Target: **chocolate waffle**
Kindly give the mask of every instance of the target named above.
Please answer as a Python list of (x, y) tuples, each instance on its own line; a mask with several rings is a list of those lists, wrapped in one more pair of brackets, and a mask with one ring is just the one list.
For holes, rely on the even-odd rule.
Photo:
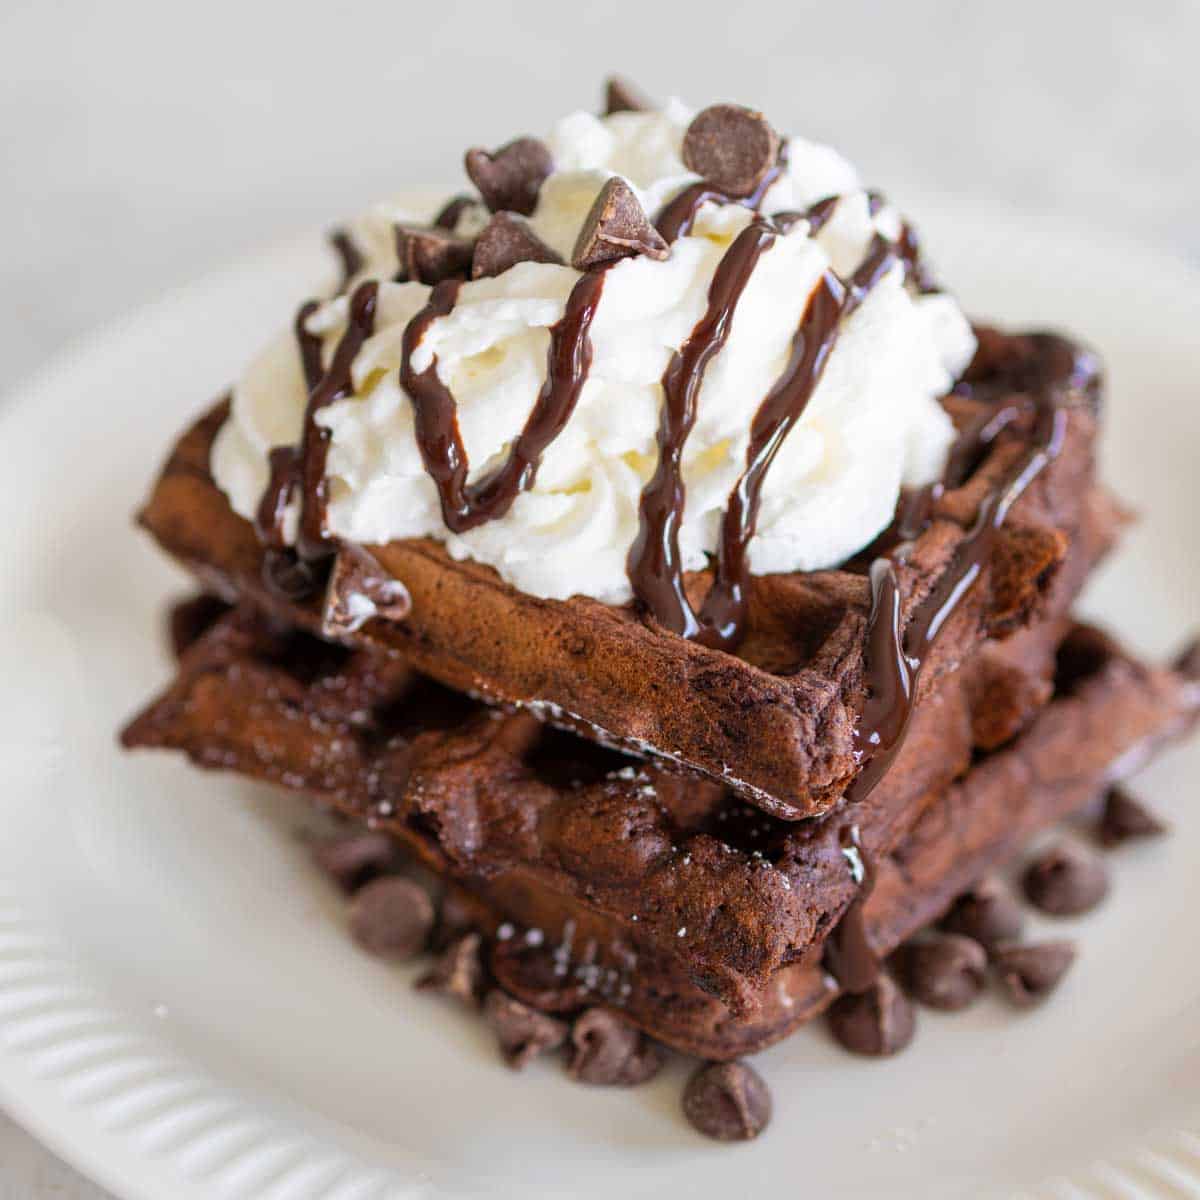
[(887, 778), (874, 791), (828, 819), (797, 823), (776, 821), (707, 778), (649, 764), (544, 725), (522, 711), (503, 711), (442, 687), (395, 655), (334, 645), (245, 607), (224, 616), (185, 653), (176, 683), (124, 731), (125, 745), (182, 748), (200, 765), (221, 766), (312, 793), (393, 833), (414, 835), (433, 869), (463, 877), (527, 874), (544, 888), (575, 898), (678, 959), (700, 985), (739, 1013), (754, 1008), (767, 981), (783, 964), (814, 961), (825, 935), (856, 894), (840, 838), (853, 825), (864, 854), (889, 852), (938, 793), (969, 768), (973, 756), (1007, 742), (1035, 716), (1052, 692), (1057, 647), (1069, 625), (1067, 612), (1087, 573), (1113, 539), (1122, 517), (1102, 492), (1093, 490), (1061, 568), (1045, 591), (1043, 619), (1002, 642), (988, 642), (917, 709), (908, 739)]
[[(173, 452), (140, 519), (161, 546), (227, 599), (245, 598), (293, 626), (352, 644), (392, 650), (450, 688), (524, 708), (599, 742), (671, 761), (707, 774), (773, 816), (791, 820), (834, 808), (853, 782), (862, 795), (885, 773), (912, 717), (984, 640), (1002, 638), (1043, 618), (1047, 591), (1082, 526), (1091, 493), (1098, 379), (1087, 354), (1049, 335), (1014, 336), (980, 329), (980, 351), (962, 386), (944, 402), (961, 431), (944, 484), (907, 498), (894, 531), (857, 565), (841, 570), (766, 576), (753, 579), (745, 635), (735, 654), (675, 636), (629, 607), (609, 606), (584, 597), (552, 602), (518, 592), (485, 565), (454, 561), (436, 542), (421, 539), (367, 547), (385, 578), (401, 581), (411, 598), (398, 619), (370, 618), (358, 629), (337, 618), (355, 581), (359, 548), (345, 547), (334, 566), (328, 596), (296, 599), (281, 594), (274, 558), (213, 482), (208, 456), (227, 409), (218, 405), (186, 433)], [(701, 572), (687, 582), (697, 604), (710, 581)], [(893, 677), (900, 659), (909, 678)]]
[[(1029, 836), (1091, 803), (1105, 787), (1194, 725), (1200, 708), (1200, 684), (1175, 673), (1143, 666), (1094, 629), (1078, 626), (1062, 645), (1056, 697), (1015, 742), (979, 759), (966, 776), (924, 805), (918, 822), (891, 852), (874, 860), (874, 886), (862, 909), (866, 936), (877, 955), (885, 956), (942, 914), (960, 892), (1016, 855)], [(751, 1053), (783, 1037), (825, 1009), (840, 990), (820, 961), (799, 962), (776, 971), (762, 992), (758, 1009), (739, 1017), (694, 985), (676, 961), (630, 942), (627, 931), (598, 928), (579, 907), (560, 913), (529, 887), (479, 888), (491, 909), (491, 966), (498, 980), (511, 993), (547, 1011), (568, 1011), (596, 1001), (613, 1006), (647, 1033), (685, 1052), (720, 1061)], [(495, 939), (497, 913), (518, 927), (504, 939)], [(535, 946), (523, 936), (525, 926), (540, 929)]]
[[(1070, 610), (1126, 518), (1094, 477), (1102, 376), (1091, 353), (1058, 334), (973, 328), (924, 263), (912, 226), (829, 148), (778, 135), (761, 112), (735, 105), (649, 110), (629, 88), (611, 87), (606, 117), (575, 113), (551, 133), (464, 156), (477, 195), (452, 198), (429, 224), (384, 205), (332, 237), (345, 271), (333, 297), (309, 300), (174, 447), (139, 520), (207, 591), (172, 614), (177, 677), (121, 734), (125, 746), (181, 750), (196, 763), (276, 784), (334, 810), (351, 832), (315, 848), (317, 860), (351, 893), (350, 932), (368, 952), (404, 959), (439, 937), (447, 953), (426, 983), (482, 1005), (513, 1065), (570, 1040), (570, 1073), (587, 1082), (632, 1085), (657, 1071), (662, 1054), (635, 1030), (722, 1063), (774, 1042), (842, 996), (830, 1019), (836, 1037), (862, 1053), (893, 1053), (912, 1035), (911, 1009), (882, 961), (1042, 829), (1105, 792), (1106, 836), (1146, 836), (1162, 826), (1112, 784), (1200, 715), (1197, 651), (1170, 668), (1146, 667)], [(934, 1007), (960, 1007), (978, 994), (990, 963), (1022, 1005), (1049, 993), (1074, 955), (1066, 944), (1017, 945), (1021, 914), (995, 881), (956, 904), (943, 932), (906, 948), (898, 978)], [(766, 1085), (742, 1064), (698, 1070), (685, 1091), (684, 1114), (709, 1136), (753, 1138), (770, 1118)], [(1025, 871), (1029, 900), (1058, 915), (1083, 912), (1106, 893), (1106, 874), (1079, 849), (1057, 848)], [(398, 843), (434, 878), (395, 877)]]
[[(226, 768), (303, 792), (394, 835), (437, 872), (453, 878), (474, 903), (476, 921), (489, 933), (491, 970), (505, 989), (539, 1008), (560, 1013), (601, 1002), (669, 1045), (710, 1058), (732, 1058), (771, 1043), (823, 1009), (839, 989), (821, 960), (831, 934), (861, 894), (846, 854), (851, 844), (873, 864), (873, 886), (857, 915), (873, 953), (884, 955), (938, 915), (960, 891), (1016, 852), (1029, 835), (1092, 800), (1107, 783), (1192, 724), (1200, 707), (1200, 684), (1173, 671), (1143, 667), (1097, 630), (1073, 625), (1055, 652), (1054, 697), (1018, 738), (992, 752), (977, 752), (963, 777), (899, 807), (920, 815), (899, 834), (883, 786), (873, 796), (874, 807), (798, 825), (772, 821), (702, 777), (674, 775), (546, 727), (527, 716), (487, 708), (422, 677), (394, 657), (336, 648), (243, 611), (225, 614), (183, 654), (179, 681), (124, 732), (126, 745), (180, 748), (201, 766)], [(720, 987), (756, 937), (771, 949), (782, 924), (790, 935), (786, 952), (759, 956), (753, 989)]]

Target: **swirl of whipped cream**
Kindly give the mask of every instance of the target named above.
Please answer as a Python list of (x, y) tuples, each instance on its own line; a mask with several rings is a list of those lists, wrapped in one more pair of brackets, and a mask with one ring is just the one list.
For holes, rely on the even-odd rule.
[[(326, 467), (329, 533), (362, 544), (425, 536), (440, 540), (454, 558), (482, 561), (523, 591), (558, 600), (578, 593), (616, 604), (633, 597), (625, 563), (638, 530), (640, 494), (655, 470), (663, 372), (703, 315), (714, 273), (733, 240), (755, 216), (743, 204), (707, 202), (665, 260), (631, 257), (609, 267), (590, 329), (592, 363), (572, 418), (546, 451), (532, 487), (520, 493), (504, 515), (459, 534), (449, 532), (415, 438), (413, 408), (399, 381), (403, 330), (428, 302), (430, 287), (416, 282), (395, 283), (394, 222), (414, 217), (384, 204), (351, 227), (365, 262), (356, 279), (381, 279), (374, 332), (353, 362), (353, 394), (321, 410), (317, 419), (331, 433)], [(749, 564), (755, 573), (818, 569), (838, 564), (870, 542), (892, 519), (900, 488), (937, 478), (954, 433), (939, 401), (974, 353), (974, 336), (956, 303), (945, 294), (916, 295), (897, 265), (845, 319), (819, 383), (801, 418), (781, 446), (765, 484)], [(794, 138), (786, 142), (786, 165), (763, 199), (762, 212), (798, 211), (830, 195), (840, 199), (818, 231), (799, 220), (758, 262), (737, 306), (727, 341), (708, 367), (682, 465), (687, 499), (678, 535), (683, 567), (701, 570), (717, 548), (722, 510), (744, 466), (753, 415), (785, 365), (807, 301), (829, 267), (845, 278), (861, 263), (875, 234), (898, 239), (901, 221), (889, 207), (875, 213), (852, 168), (832, 149)], [(549, 336), (580, 273), (568, 266), (524, 261), (497, 276), (463, 283), (451, 313), (431, 323), (410, 364), (419, 373), (435, 362), (438, 378), (452, 391), (473, 481), (500, 463), (531, 410), (545, 374)], [(531, 222), (538, 236), (568, 261), (585, 218), (606, 179), (622, 176), (651, 215), (698, 178), (684, 167), (680, 146), (693, 113), (674, 100), (662, 111), (566, 116), (546, 140), (556, 167), (543, 184)], [(234, 387), (232, 411), (212, 450), (213, 475), (238, 513), (252, 519), (268, 478), (267, 453), (300, 437), (306, 393), (294, 337), (287, 331), (265, 348)], [(306, 322), (330, 359), (347, 319), (345, 295), (322, 304)], [(458, 232), (478, 232), (479, 210), (466, 208)], [(295, 538), (295, 511), (290, 512), (284, 536)]]

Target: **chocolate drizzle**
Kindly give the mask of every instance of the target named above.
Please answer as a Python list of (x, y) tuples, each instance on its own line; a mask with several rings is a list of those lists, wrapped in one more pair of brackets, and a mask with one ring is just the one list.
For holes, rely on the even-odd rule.
[(312, 560), (327, 556), (333, 550), (325, 526), (327, 495), (325, 468), (330, 438), (330, 432), (317, 423), (316, 416), (325, 407), (349, 396), (353, 392), (352, 365), (363, 344), (374, 332), (378, 292), (378, 284), (373, 280), (359, 285), (350, 298), (347, 327), (340, 340), (328, 370), (308, 395), (300, 450), (301, 509), (297, 548), (302, 558)]
[[(658, 466), (641, 496), (639, 531), (626, 563), (634, 595), (666, 629), (705, 645), (732, 651), (741, 643), (748, 613), (748, 546), (754, 535), (764, 481), (779, 448), (802, 415), (815, 390), (837, 338), (840, 322), (855, 311), (874, 287), (899, 264), (907, 274), (917, 269), (916, 240), (893, 242), (876, 232), (859, 267), (845, 284), (827, 271), (811, 296), (793, 340), (789, 363), (754, 416), (745, 469), (726, 502), (713, 581), (699, 615), (686, 596), (679, 542), (685, 498), (682, 470), (683, 448), (695, 422), (699, 391), (707, 365), (724, 346), (738, 301), (762, 252), (773, 244), (775, 236), (804, 220), (814, 236), (832, 216), (840, 197), (830, 195), (801, 212), (780, 213), (769, 220), (758, 217), (735, 239), (714, 274), (706, 312), (663, 376), (664, 401), (660, 418)], [(686, 189), (659, 214), (657, 228), (669, 242), (688, 231), (704, 201), (736, 202), (702, 182)], [(780, 163), (742, 203), (756, 209), (782, 167)]]
[[(755, 412), (743, 471), (730, 494), (723, 516), (713, 582), (698, 614), (686, 596), (678, 541), (685, 500), (682, 461), (707, 366), (725, 345), (739, 300), (759, 259), (790, 226), (803, 218), (815, 234), (834, 213), (839, 197), (829, 195), (802, 213), (780, 214), (774, 221), (758, 216), (732, 242), (712, 278), (706, 312), (664, 373), (658, 468), (641, 496), (639, 531), (626, 562), (635, 595), (665, 627), (710, 646), (733, 650), (742, 641), (748, 611), (749, 545), (755, 533), (763, 486), (775, 456), (812, 397), (836, 340), (840, 322), (897, 262), (912, 266), (904, 248), (876, 235), (861, 266), (846, 284), (827, 271), (811, 295), (792, 341), (788, 364)], [(474, 483), (458, 426), (457, 401), (438, 376), (436, 358), (419, 373), (411, 361), (433, 322), (452, 313), (462, 282), (455, 277), (437, 282), (426, 305), (404, 329), (400, 381), (414, 408), (416, 438), (425, 468), (437, 488), (444, 524), (457, 534), (504, 515), (520, 492), (533, 486), (543, 455), (573, 414), (589, 372), (592, 352), (589, 331), (603, 289), (604, 269), (585, 271), (574, 287), (560, 320), (552, 327), (546, 375), (531, 412), (503, 462)], [(320, 562), (335, 548), (325, 529), (328, 434), (315, 420), (318, 410), (350, 393), (352, 360), (373, 328), (377, 284), (363, 284), (352, 297), (350, 322), (327, 373), (320, 373), (320, 343), (303, 328), (313, 305), (304, 306), (296, 327), (309, 394), (300, 446), (272, 449), (270, 482), (259, 504), (257, 527), (271, 554), (271, 572), (292, 592), (312, 585), (297, 564)], [(704, 179), (686, 188), (660, 211), (655, 228), (667, 243), (689, 232), (703, 203), (740, 204), (756, 213), (786, 165), (786, 152), (768, 148), (774, 160), (747, 196), (733, 196)], [(363, 259), (347, 230), (338, 230), (330, 237), (343, 259), (345, 282), (363, 267)], [(283, 519), (298, 488), (301, 501), (296, 553), (288, 556)], [(461, 206), (452, 205), (444, 215), (448, 224)]]
[(763, 484), (778, 451), (806, 409), (836, 342), (838, 326), (850, 296), (831, 272), (826, 272), (809, 298), (805, 312), (793, 338), (789, 362), (754, 415), (746, 458), (746, 467), (730, 495), (724, 512), (715, 580), (705, 601), (702, 618), (713, 640), (732, 647), (741, 640), (747, 615), (749, 579), (748, 545), (755, 534)]
[(869, 244), (863, 259), (848, 281), (846, 306), (844, 315), (848, 315), (857, 309), (873, 288), (899, 263), (908, 264), (900, 257), (897, 246), (876, 232)]
[(713, 275), (706, 312), (681, 350), (674, 354), (662, 381), (664, 396), (660, 422), (658, 467), (641, 496), (639, 531), (628, 557), (628, 573), (635, 595), (665, 628), (709, 646), (732, 649), (741, 641), (747, 616), (749, 572), (748, 548), (756, 527), (763, 483), (780, 446), (801, 416), (818, 383), (834, 342), (847, 293), (833, 274), (827, 272), (813, 292), (793, 339), (789, 362), (754, 415), (744, 471), (731, 492), (724, 512), (714, 580), (698, 616), (685, 593), (679, 538), (686, 496), (682, 475), (683, 450), (696, 418), (698, 397), (706, 368), (727, 340), (736, 306), (760, 256), (774, 245), (776, 229), (767, 222), (755, 221), (735, 239)]
[(773, 214), (771, 219), (782, 232), (788, 232), (801, 221), (807, 222), (809, 227), (808, 232), (809, 237), (816, 237), (833, 215), (842, 197), (835, 194), (819, 200), (802, 211), (784, 211)]
[[(358, 286), (349, 300), (348, 324), (327, 371), (320, 370), (320, 339), (306, 331), (306, 323), (317, 304), (309, 301), (297, 314), (295, 328), (308, 395), (299, 447), (279, 446), (269, 452), (270, 478), (257, 510), (256, 529), (269, 552), (264, 559), (264, 575), (269, 586), (291, 597), (303, 596), (316, 588), (320, 577), (311, 565), (329, 557), (335, 548), (325, 527), (326, 491), (325, 469), (330, 433), (316, 422), (316, 416), (324, 407), (352, 394), (352, 364), (363, 344), (374, 332), (378, 285), (372, 280)], [(300, 495), (300, 519), (295, 552), (287, 552), (283, 528), (284, 514), (298, 488)]]
[(702, 206), (709, 201), (722, 205), (739, 204), (757, 212), (771, 187), (786, 168), (786, 154), (781, 152), (778, 160), (749, 195), (742, 197), (729, 196), (702, 179), (690, 185), (665, 205), (656, 218), (655, 225), (661, 235), (668, 244), (689, 233)]
[(920, 245), (915, 231), (911, 224), (905, 222), (901, 227), (897, 248), (898, 255), (905, 264), (908, 271), (908, 276), (919, 293), (927, 295), (941, 290), (935, 282), (921, 256)]
[[(898, 261), (904, 266), (907, 280), (923, 295), (939, 290), (933, 281), (922, 259), (918, 238), (912, 226), (905, 221), (901, 226), (898, 238), (893, 242), (880, 233), (876, 233), (856, 274), (865, 278), (873, 276), (880, 278)], [(809, 224), (809, 237), (816, 237), (831, 218), (843, 196), (832, 195), (814, 203), (805, 211), (787, 211), (774, 214), (771, 219), (785, 233), (802, 220)], [(868, 213), (874, 219), (886, 204), (880, 192), (868, 192)]]
[(864, 912), (865, 905), (873, 890), (875, 879), (875, 864), (862, 845), (857, 825), (848, 825), (839, 830), (839, 842), (858, 892), (825, 943), (823, 964), (845, 991), (854, 994), (865, 992), (875, 983), (880, 973), (880, 962), (868, 938)]
[(678, 536), (686, 499), (682, 473), (682, 453), (696, 418), (698, 395), (707, 366), (727, 342), (735, 309), (761, 255), (773, 247), (777, 235), (767, 223), (755, 221), (735, 238), (715, 270), (709, 290), (706, 311), (683, 346), (675, 352), (661, 380), (664, 394), (658, 435), (659, 457), (655, 472), (641, 494), (639, 530), (628, 557), (627, 570), (635, 595), (665, 627), (687, 638), (705, 638), (710, 632), (696, 616), (685, 594)]
[[(261, 542), (270, 549), (281, 551), (286, 549), (283, 527), (284, 515), (299, 481), (300, 452), (296, 446), (282, 445), (271, 448), (268, 455), (269, 481), (260, 500), (254, 524)], [(321, 338), (308, 332), (305, 324), (318, 307), (318, 301), (310, 300), (301, 306), (294, 319), (293, 326), (307, 394), (311, 393), (322, 377)]]
[(299, 455), (296, 447), (288, 445), (272, 447), (268, 454), (269, 476), (268, 483), (260, 499), (256, 515), (255, 528), (263, 545), (276, 550), (285, 549), (287, 544), (284, 535), (284, 516), (299, 480)]
[[(1039, 362), (1030, 379), (1031, 395), (1015, 394), (965, 429), (950, 454), (943, 480), (924, 488), (900, 508), (898, 545), (872, 562), (870, 569), (871, 606), (867, 622), (864, 673), (866, 698), (853, 733), (856, 757), (862, 768), (845, 793), (844, 803), (853, 805), (865, 799), (886, 773), (903, 744), (923, 668), (939, 634), (977, 581), (991, 556), (997, 534), (1014, 505), (1062, 449), (1068, 415), (1065, 399), (1072, 391), (1092, 392), (1098, 380), (1093, 360), (1055, 337), (1044, 334), (1034, 340)], [(901, 626), (901, 592), (897, 569), (906, 561), (914, 539), (927, 522), (935, 500), (947, 486), (959, 486), (973, 470), (984, 447), (1032, 408), (1034, 423), (1029, 446), (1003, 480), (982, 499), (975, 519), (959, 544), (950, 567), (912, 613), (906, 627)], [(865, 885), (829, 939), (825, 962), (845, 989), (855, 992), (867, 976), (864, 960), (847, 946), (869, 949), (862, 923), (862, 908), (869, 893)]]
[(410, 362), (432, 322), (452, 312), (459, 290), (458, 281), (446, 281), (435, 286), (426, 307), (407, 325), (403, 339), (401, 382), (413, 405), (417, 441), (426, 470), (437, 487), (444, 523), (458, 534), (505, 514), (518, 494), (533, 485), (544, 452), (570, 420), (589, 371), (592, 354), (589, 330), (601, 296), (606, 271), (602, 268), (582, 274), (569, 295), (562, 318), (552, 327), (546, 376), (530, 415), (503, 462), (475, 483), (468, 483), (469, 463), (459, 430), (455, 397), (438, 377), (436, 357), (424, 371), (415, 372)]
[(310, 393), (319, 383), (323, 373), (321, 358), (321, 339), (307, 330), (307, 322), (319, 306), (318, 301), (310, 300), (300, 307), (295, 319), (293, 328), (299, 352), (306, 391)]
[[(903, 741), (922, 669), (938, 635), (973, 586), (989, 560), (997, 533), (1015, 503), (1060, 451), (1067, 421), (1057, 380), (1049, 380), (1034, 399), (1036, 418), (1030, 446), (1001, 485), (984, 496), (975, 519), (960, 543), (950, 566), (932, 590), (916, 607), (904, 631), (900, 629), (897, 567), (903, 564), (932, 506), (933, 495), (947, 485), (940, 483), (924, 489), (929, 503), (906, 505), (907, 535), (893, 550), (875, 560), (870, 567), (871, 600), (865, 656), (866, 701), (854, 732), (856, 754), (864, 766), (846, 794), (849, 802), (863, 799), (883, 776)], [(990, 420), (968, 429), (949, 459), (946, 480), (952, 485), (962, 481), (952, 477), (977, 459), (979, 450), (1031, 405), (1028, 398), (1016, 397), (992, 414)]]
[(361, 271), (365, 264), (365, 258), (353, 240), (348, 230), (341, 228), (329, 232), (328, 241), (340, 258), (342, 273), (338, 288), (339, 293), (345, 290), (353, 278)]

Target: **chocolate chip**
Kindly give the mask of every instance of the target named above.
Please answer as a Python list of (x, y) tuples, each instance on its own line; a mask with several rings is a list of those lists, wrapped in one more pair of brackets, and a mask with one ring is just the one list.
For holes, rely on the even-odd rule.
[(622, 178), (614, 177), (608, 180), (598, 195), (583, 225), (572, 255), (572, 265), (581, 270), (624, 257), (640, 254), (659, 260), (665, 259), (669, 253), (668, 245), (649, 220), (632, 190)]
[(1177, 657), (1174, 662), (1174, 669), (1186, 678), (1192, 680), (1200, 680), (1200, 637), (1187, 646)]
[(532, 262), (561, 264), (563, 260), (556, 252), (540, 240), (524, 217), (501, 211), (493, 216), (476, 241), (471, 268), (471, 279), (496, 276), (521, 262)]
[(653, 110), (654, 104), (635, 87), (619, 76), (610, 76), (605, 83), (605, 101), (604, 116), (620, 112), (637, 112)]
[(170, 609), (168, 621), (171, 646), (176, 657), (180, 656), (207, 631), (210, 626), (230, 608), (225, 602), (210, 594), (204, 593), (177, 603)]
[(945, 930), (971, 938), (986, 948), (1019, 937), (1024, 924), (1024, 913), (1020, 903), (1006, 883), (993, 875), (982, 880), (958, 898), (941, 923)]
[(736, 1061), (728, 1063), (709, 1063), (698, 1068), (686, 1083), (682, 1098), (683, 1113), (690, 1124), (702, 1134), (719, 1141), (744, 1141), (754, 1139), (768, 1126), (772, 1113), (772, 1100), (769, 1090), (760, 1075), (745, 1062)]
[(416, 281), (432, 285), (450, 278), (464, 278), (470, 267), (473, 253), (473, 242), (437, 226), (397, 225), (395, 229), (395, 240), (398, 263), (397, 281)]
[(606, 1009), (595, 1007), (585, 1010), (575, 1021), (571, 1030), (571, 1053), (567, 1068), (569, 1075), (582, 1082), (599, 1085), (633, 1086), (647, 1081), (659, 1072), (665, 1060), (657, 1046), (625, 1021)]
[(1074, 945), (1067, 941), (1041, 943), (1002, 945), (994, 953), (994, 965), (1007, 996), (1017, 1006), (1028, 1007), (1038, 1003), (1054, 990), (1074, 961), (1076, 954)]
[(929, 1007), (945, 1011), (956, 1011), (966, 1007), (980, 995), (986, 979), (987, 953), (978, 942), (959, 934), (950, 933), (935, 936), (907, 947), (902, 957), (909, 991), (918, 1000)]
[(1024, 876), (1025, 891), (1031, 903), (1047, 914), (1059, 916), (1077, 915), (1090, 911), (1104, 899), (1109, 889), (1107, 870), (1098, 858), (1075, 843), (1063, 842), (1037, 856), (1029, 865)]
[(412, 880), (397, 876), (386, 876), (371, 881), (356, 893), (350, 908), (350, 929), (355, 940), (368, 952), (380, 957), (401, 961), (414, 957), (425, 948), (434, 919), (433, 905), (427, 893)]
[(462, 216), (468, 211), (478, 206), (478, 202), (472, 197), (464, 194), (460, 194), (450, 199), (436, 215), (433, 222), (436, 227), (451, 232), (455, 231)]
[(449, 885), (442, 896), (438, 911), (437, 926), (435, 932), (435, 948), (445, 948), (462, 935), (475, 929), (478, 923), (478, 910), (467, 894), (454, 885)]
[(345, 892), (353, 892), (396, 863), (398, 857), (396, 843), (384, 833), (368, 831), (339, 834), (315, 842), (311, 848), (312, 860)]
[(1131, 840), (1137, 840), (1163, 835), (1168, 827), (1157, 815), (1122, 787), (1114, 786), (1107, 793), (1098, 832), (1099, 839), (1103, 845), (1110, 848)]
[(415, 986), (421, 990), (429, 990), (457, 998), (469, 1004), (479, 1005), (484, 981), (484, 972), (481, 954), (481, 936), (476, 932), (468, 932), (451, 941), (440, 955), (432, 968), (418, 979)]
[(374, 557), (362, 548), (345, 542), (338, 550), (327, 582), (321, 629), (330, 637), (337, 638), (356, 631), (370, 619), (403, 620), (411, 612), (411, 601), (407, 590), (401, 582), (390, 577)]
[(534, 138), (524, 137), (512, 141), (493, 153), (477, 148), (470, 149), (465, 156), (466, 171), (478, 189), (489, 210), (493, 212), (510, 211), (529, 216), (535, 209), (541, 184), (553, 169), (553, 161), (545, 144)]
[(751, 195), (777, 161), (781, 140), (760, 112), (732, 104), (718, 104), (702, 110), (689, 125), (683, 141), (682, 155), (685, 165), (718, 190), (733, 198)]
[(1102, 671), (1108, 663), (1120, 654), (1120, 648), (1110, 636), (1096, 627), (1080, 624), (1073, 627), (1064, 639), (1056, 653), (1055, 693), (1069, 694), (1077, 690), (1079, 686)]
[(484, 999), (484, 1014), (497, 1036), (501, 1051), (507, 1063), (515, 1069), (522, 1069), (539, 1054), (558, 1048), (565, 1041), (568, 1031), (567, 1023), (538, 1011), (498, 989), (492, 989)]
[(829, 1023), (834, 1036), (843, 1047), (855, 1053), (871, 1056), (885, 1056), (897, 1053), (911, 1042), (915, 1029), (915, 1010), (908, 999), (890, 976), (882, 973), (874, 985), (861, 994), (847, 994), (838, 998), (829, 1010)]

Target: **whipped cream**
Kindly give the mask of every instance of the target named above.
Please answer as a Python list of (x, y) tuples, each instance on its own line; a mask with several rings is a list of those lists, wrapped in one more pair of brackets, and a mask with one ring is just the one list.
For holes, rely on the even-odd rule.
[[(590, 331), (592, 364), (572, 417), (546, 451), (533, 487), (519, 494), (505, 515), (458, 535), (448, 531), (415, 438), (413, 408), (398, 378), (404, 329), (429, 300), (428, 285), (389, 282), (396, 269), (393, 224), (429, 217), (382, 204), (350, 228), (366, 263), (355, 280), (380, 279), (375, 329), (353, 364), (354, 394), (321, 410), (317, 419), (331, 434), (326, 468), (330, 533), (366, 545), (425, 535), (440, 540), (454, 558), (480, 560), (523, 591), (558, 600), (578, 593), (614, 604), (632, 599), (625, 563), (639, 527), (639, 495), (655, 470), (663, 372), (704, 313), (714, 272), (733, 240), (755, 216), (743, 205), (709, 203), (663, 261), (631, 257), (609, 267)], [(975, 351), (973, 335), (957, 304), (946, 294), (916, 295), (897, 265), (846, 319), (811, 401), (779, 451), (765, 484), (749, 565), (756, 574), (834, 566), (868, 544), (892, 519), (900, 489), (938, 477), (954, 432), (939, 402)], [(687, 498), (678, 538), (685, 570), (702, 569), (717, 548), (722, 510), (745, 464), (752, 417), (788, 361), (792, 339), (813, 290), (829, 267), (845, 278), (860, 264), (875, 233), (898, 238), (900, 217), (887, 206), (874, 214), (853, 168), (829, 147), (794, 138), (786, 141), (786, 165), (763, 199), (762, 212), (797, 211), (833, 194), (841, 198), (815, 237), (801, 220), (762, 255), (736, 308), (728, 340), (708, 367), (683, 461)], [(418, 373), (432, 364), (457, 401), (460, 431), (474, 480), (499, 463), (528, 416), (545, 375), (549, 333), (581, 273), (569, 266), (523, 262), (492, 278), (463, 283), (452, 312), (432, 323), (410, 363)], [(606, 179), (622, 176), (651, 216), (698, 178), (681, 161), (681, 142), (693, 114), (675, 100), (658, 112), (568, 115), (545, 139), (555, 162), (530, 220), (537, 235), (568, 261), (585, 218)], [(290, 329), (269, 344), (240, 377), (211, 458), (214, 477), (238, 513), (252, 519), (267, 481), (269, 449), (299, 440), (307, 393)], [(348, 302), (344, 294), (319, 306), (306, 328), (321, 337), (326, 365), (346, 324)], [(488, 215), (468, 207), (457, 232), (475, 234)], [(283, 531), (295, 538), (294, 510)]]

